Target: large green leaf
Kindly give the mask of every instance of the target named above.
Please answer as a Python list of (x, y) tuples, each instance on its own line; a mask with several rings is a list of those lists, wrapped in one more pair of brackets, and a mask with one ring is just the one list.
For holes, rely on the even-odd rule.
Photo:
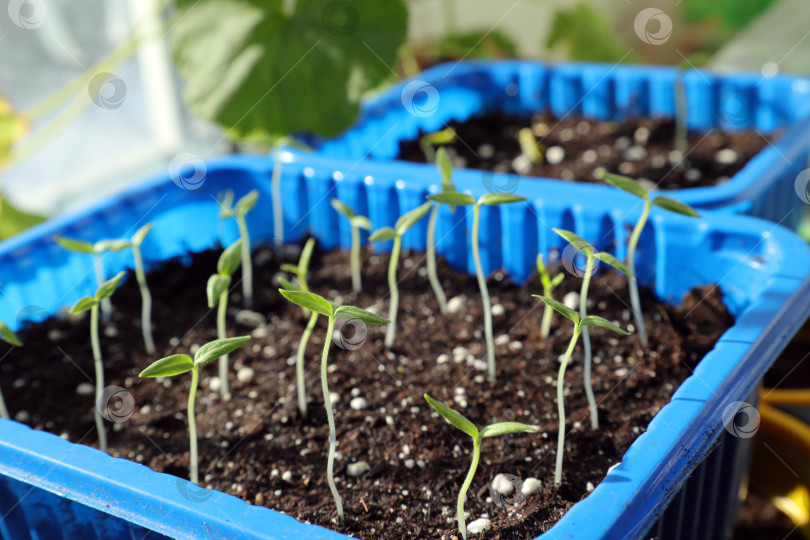
[(308, 270), (316, 242), (315, 238), (309, 238), (305, 244), (304, 249), (303, 247), (297, 268), (297, 275), (301, 278), (305, 280), (308, 273)]
[(619, 270), (624, 273), (631, 278), (635, 280), (635, 277), (629, 269), (621, 262), (617, 259), (611, 254), (606, 252), (599, 252), (594, 255), (594, 257)]
[(94, 296), (95, 299), (100, 301), (104, 298), (110, 297), (117, 289), (126, 273), (124, 270), (112, 278), (104, 282), (97, 290)]
[(135, 246), (140, 246), (144, 241), (146, 237), (151, 231), (155, 223), (148, 223), (137, 230), (131, 239), (131, 243)]
[(616, 333), (624, 335), (630, 335), (630, 332), (623, 330), (602, 317), (594, 316), (588, 316), (583, 319), (581, 324), (584, 326), (595, 326), (608, 329)]
[(223, 251), (218, 261), (217, 269), (219, 274), (230, 276), (234, 273), (239, 266), (241, 261), (241, 252), (242, 240), (240, 239)]
[(541, 300), (546, 304), (550, 306), (558, 312), (576, 324), (579, 324), (579, 317), (576, 312), (565, 305), (557, 301), (542, 295), (532, 295), (532, 296)]
[(21, 342), (16, 334), (4, 323), (0, 320), (0, 338), (9, 343), (13, 345), (18, 347), (22, 346), (22, 342)]
[(226, 275), (216, 274), (210, 276), (206, 288), (206, 292), (209, 309), (215, 307), (219, 302), (223, 294), (229, 289), (231, 281), (231, 277)]
[(332, 304), (322, 297), (314, 293), (303, 291), (294, 291), (279, 289), (279, 292), (290, 301), (299, 306), (321, 314), (328, 317), (332, 317), (334, 310)]
[(240, 347), (250, 340), (250, 336), (242, 336), (238, 337), (221, 339), (210, 342), (200, 347), (194, 357), (194, 363), (200, 365), (206, 364), (215, 360), (231, 352)]
[(352, 208), (343, 202), (338, 199), (334, 198), (330, 200), (330, 202), (333, 208), (340, 214), (351, 220), (356, 215)]
[(593, 254), (595, 250), (592, 245), (574, 233), (563, 229), (553, 228), (554, 232), (574, 246), (577, 250), (583, 252), (584, 255), (589, 256)]
[(665, 196), (658, 196), (653, 199), (652, 204), (669, 211), (691, 217), (700, 217), (698, 213), (689, 205)]
[(646, 201), (648, 200), (648, 191), (636, 181), (628, 177), (620, 175), (604, 172), (601, 173), (602, 178), (609, 184), (621, 190), (636, 196)]
[(355, 216), (350, 219), (350, 225), (359, 229), (363, 229), (367, 231), (372, 230), (372, 225), (370, 221), (367, 217), (363, 216)]
[(517, 422), (503, 422), (501, 423), (492, 424), (483, 428), (480, 432), (480, 437), (482, 438), (493, 437), (507, 434), (531, 431), (533, 432), (537, 429), (528, 425)]
[(102, 253), (107, 251), (114, 252), (119, 252), (131, 247), (132, 243), (128, 240), (122, 239), (116, 239), (114, 240), (101, 240), (94, 244), (93, 249), (95, 253)]
[(71, 307), (69, 312), (74, 315), (85, 312), (95, 306), (99, 303), (96, 299), (92, 297), (87, 296), (80, 299)]
[(369, 236), (369, 240), (374, 242), (379, 241), (385, 241), (392, 240), (398, 236), (397, 231), (390, 227), (384, 227), (379, 229), (373, 233)]
[(367, 311), (353, 306), (341, 306), (336, 309), (334, 313), (334, 317), (341, 317), (350, 320), (358, 320), (370, 324), (383, 324), (390, 323), (390, 320)]
[(177, 354), (157, 360), (140, 373), (138, 377), (165, 377), (177, 375), (190, 371), (193, 367), (193, 361), (188, 355), (182, 354)]
[(259, 197), (259, 190), (254, 189), (239, 199), (236, 204), (235, 210), (238, 215), (244, 216), (251, 210), (255, 207)]
[(430, 209), (431, 205), (430, 201), (425, 203), (401, 216), (396, 222), (394, 228), (399, 235), (404, 235), (410, 228), (424, 217)]
[(455, 191), (455, 189), (452, 183), (453, 167), (452, 163), (444, 147), (440, 147), (436, 153), (436, 164), (442, 176), (442, 192)]
[(484, 205), (492, 206), (510, 203), (525, 201), (528, 200), (524, 197), (508, 193), (488, 193), (479, 198), (478, 203)]
[(476, 203), (475, 199), (469, 195), (457, 192), (445, 192), (435, 195), (431, 195), (427, 197), (430, 200), (454, 206), (464, 206), (477, 204)]
[(93, 254), (94, 252), (94, 247), (91, 243), (79, 240), (62, 237), (55, 237), (55, 240), (59, 245), (68, 250), (73, 252)]
[(172, 30), (177, 65), (186, 82), (184, 96), (187, 103), (198, 116), (221, 124), (232, 138), (267, 141), (275, 136), (301, 132), (335, 135), (354, 123), (363, 93), (389, 78), (407, 30), (407, 10), (403, 0), (297, 0), (291, 13), (284, 9), (284, 0), (176, 0), (176, 17)]
[(462, 431), (466, 433), (475, 439), (479, 439), (479, 432), (475, 425), (469, 420), (458, 412), (452, 409), (443, 403), (433, 399), (428, 394), (424, 394), (424, 397), (429, 404), (442, 416), (450, 423)]

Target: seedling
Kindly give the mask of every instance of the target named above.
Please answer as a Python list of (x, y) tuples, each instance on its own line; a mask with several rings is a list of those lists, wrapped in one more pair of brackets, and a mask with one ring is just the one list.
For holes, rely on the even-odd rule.
[(423, 135), (419, 141), (419, 145), (424, 155), (427, 163), (434, 163), (437, 159), (437, 152), (434, 147), (453, 143), (456, 139), (456, 132), (451, 128), (445, 128), (445, 129)]
[(413, 225), (423, 218), (430, 208), (432, 203), (428, 202), (402, 215), (396, 222), (393, 228), (389, 227), (384, 227), (376, 231), (369, 237), (369, 241), (383, 241), (394, 240), (390, 257), (388, 273), (388, 281), (390, 294), (389, 317), (391, 323), (388, 327), (385, 338), (385, 346), (390, 349), (394, 344), (399, 297), (396, 275), (396, 269), (400, 256), (402, 237)]
[[(632, 232), (628, 243), (627, 254), (627, 266), (631, 274), (635, 276), (635, 252), (643, 229), (647, 221), (650, 210), (653, 205), (675, 213), (691, 217), (700, 217), (698, 213), (688, 205), (665, 196), (658, 195), (651, 199), (648, 191), (636, 181), (627, 177), (603, 172), (602, 177), (607, 183), (621, 190), (640, 198), (645, 202), (641, 215)], [(646, 349), (648, 345), (648, 338), (641, 308), (637, 283), (635, 279), (630, 279), (628, 285), (631, 304), (634, 316), (635, 324), (641, 345)]]
[(522, 155), (526, 157), (532, 164), (537, 164), (542, 163), (545, 150), (544, 146), (538, 143), (531, 129), (527, 127), (519, 130), (518, 135), (518, 141), (520, 145)]
[(351, 246), (350, 259), (353, 291), (357, 293), (361, 291), (362, 287), (360, 267), (360, 247), (361, 242), (360, 229), (370, 231), (372, 227), (371, 223), (367, 217), (356, 215), (354, 211), (349, 206), (337, 199), (331, 199), (331, 205), (337, 212), (347, 218), (349, 222), (351, 230)]
[(311, 292), (279, 289), (280, 293), (291, 302), (315, 313), (325, 315), (328, 319), (328, 328), (325, 336), (321, 364), (321, 379), (323, 396), (327, 414), (330, 436), (327, 470), (327, 480), (335, 502), (340, 522), (345, 518), (341, 498), (335, 485), (333, 470), (337, 440), (335, 424), (327, 378), (328, 356), (331, 339), (334, 331), (336, 319), (339, 317), (350, 320), (359, 321), (369, 324), (380, 324), (391, 323), (388, 319), (383, 318), (362, 309), (350, 306), (334, 306), (322, 297)]
[(467, 492), (471, 484), (479, 462), (481, 443), (483, 439), (512, 433), (529, 432), (535, 432), (537, 428), (517, 422), (504, 422), (489, 425), (480, 430), (468, 419), (442, 402), (436, 401), (427, 394), (423, 396), (429, 404), (433, 408), (451, 424), (468, 435), (473, 439), (473, 454), (470, 468), (459, 492), (457, 504), (457, 519), (459, 530), (465, 540), (467, 536), (466, 523), (464, 513), (464, 505)]
[(225, 219), (231, 217), (236, 220), (240, 235), (241, 245), (242, 285), (245, 306), (251, 309), (253, 305), (253, 287), (251, 253), (250, 236), (245, 218), (248, 212), (253, 209), (257, 202), (259, 195), (259, 191), (254, 189), (242, 197), (233, 206), (234, 195), (231, 190), (226, 191), (221, 201), (220, 210), (220, 219)]
[(489, 193), (480, 197), (477, 201), (469, 195), (456, 192), (427, 196), (430, 200), (442, 203), (459, 206), (473, 205), (472, 247), (477, 277), (483, 305), (485, 328), (485, 335), (487, 351), (488, 375), (490, 381), (495, 382), (495, 358), (493, 338), (491, 307), (490, 300), (481, 262), (479, 248), (480, 206), (485, 205), (492, 206), (523, 201), (527, 198), (512, 194), (504, 193)]
[[(14, 346), (21, 347), (22, 343), (14, 332), (4, 323), (0, 320), (0, 339)], [(0, 418), (9, 419), (10, 417), (7, 407), (0, 389)]]
[(630, 333), (625, 331), (603, 318), (596, 316), (579, 317), (576, 312), (563, 304), (545, 296), (533, 295), (573, 322), (575, 326), (573, 334), (558, 371), (557, 386), (557, 396), (559, 420), (558, 440), (555, 470), (555, 485), (560, 485), (561, 481), (565, 432), (565, 411), (563, 398), (565, 370), (581, 333), (583, 329), (587, 330), (588, 326), (595, 326), (605, 328), (622, 335), (629, 335)]
[[(305, 313), (309, 312), (309, 320), (298, 346), (296, 360), (297, 387), (299, 410), (302, 418), (307, 418), (307, 406), (305, 392), (305, 375), (304, 364), (306, 347), (317, 322), (318, 313), (304, 308)], [(298, 278), (298, 286), (283, 278), (278, 281), (285, 290), (293, 290), (309, 292), (307, 281), (308, 268), (315, 243), (315, 238), (310, 238), (306, 243), (303, 249), (297, 266), (282, 264), (282, 270), (292, 273)]]
[[(129, 248), (129, 243), (125, 240), (103, 240), (99, 241), (94, 244), (79, 240), (62, 237), (55, 237), (56, 242), (69, 251), (77, 253), (84, 253), (93, 255), (94, 269), (97, 286), (101, 286), (104, 281), (104, 272), (101, 254), (107, 251), (117, 252)], [(102, 320), (106, 322), (110, 320), (112, 309), (110, 298), (104, 298), (101, 303)]]
[(199, 367), (211, 362), (239, 348), (249, 340), (250, 336), (232, 338), (215, 340), (204, 345), (199, 348), (193, 358), (184, 354), (177, 354), (157, 360), (139, 374), (141, 378), (168, 377), (182, 374), (191, 371), (192, 377), (187, 406), (190, 446), (190, 482), (197, 484), (199, 480), (197, 437), (195, 409), (195, 402), (199, 379)]
[[(209, 278), (206, 289), (209, 309), (218, 305), (217, 322), (218, 339), (222, 340), (227, 337), (226, 326), (226, 319), (229, 290), (233, 274), (239, 266), (240, 262), (241, 240), (237, 240), (234, 244), (224, 250), (218, 261), (218, 271)], [(225, 353), (219, 357), (219, 376), (221, 397), (225, 400), (229, 399), (229, 382), (228, 355)]]
[[(554, 232), (573, 245), (581, 253), (586, 256), (587, 261), (580, 292), (579, 311), (579, 318), (586, 319), (588, 289), (595, 265), (595, 260), (599, 260), (625, 273), (634, 281), (634, 274), (630, 271), (620, 262), (610, 254), (605, 252), (596, 252), (593, 246), (572, 232), (554, 228)], [(592, 429), (598, 429), (598, 412), (591, 382), (592, 360), (591, 347), (588, 328), (583, 328), (584, 370), (585, 390), (589, 406), (591, 425)]]
[[(113, 278), (101, 284), (93, 296), (87, 296), (78, 300), (70, 309), (70, 314), (78, 314), (90, 310), (90, 321), (91, 345), (94, 359), (96, 386), (96, 395), (97, 399), (102, 396), (105, 385), (102, 359), (99, 338), (98, 325), (99, 307), (102, 301), (110, 297), (119, 286), (126, 272), (121, 272)], [(97, 403), (94, 409), (95, 422), (99, 438), (99, 446), (102, 451), (106, 451), (107, 447), (106, 433), (101, 412), (101, 405)]]
[[(564, 278), (564, 273), (557, 274), (554, 278), (550, 278), (543, 262), (543, 254), (538, 254), (536, 260), (537, 269), (541, 282), (543, 290), (543, 295), (553, 299), (553, 290), (561, 283)], [(544, 310), (541, 325), (541, 336), (544, 340), (548, 338), (550, 331), (550, 327), (553, 313), (553, 309), (550, 305), (546, 304)]]
[[(436, 252), (435, 245), (436, 225), (440, 207), (440, 203), (435, 203), (431, 202), (432, 208), (429, 217), (427, 232), (427, 272), (430, 283), (438, 302), (441, 313), (447, 313), (447, 299), (439, 280), (437, 272)], [(438, 149), (436, 156), (436, 164), (442, 176), (442, 189), (441, 193), (456, 193), (457, 191), (452, 182), (453, 167), (444, 147)], [(451, 212), (455, 212), (455, 205), (450, 205)]]

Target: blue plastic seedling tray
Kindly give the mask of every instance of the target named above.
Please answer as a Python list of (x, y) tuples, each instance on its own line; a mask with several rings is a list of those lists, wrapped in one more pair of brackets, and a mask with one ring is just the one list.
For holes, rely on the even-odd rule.
[[(646, 534), (685, 539), (720, 538), (733, 521), (751, 439), (733, 437), (723, 428), (722, 413), (729, 402), (748, 400), (761, 377), (810, 312), (810, 249), (794, 235), (771, 223), (747, 217), (719, 215), (690, 219), (654, 211), (639, 252), (639, 277), (663, 299), (675, 302), (693, 286), (717, 282), (736, 321), (657, 415), (620, 462), (586, 499), (576, 504), (543, 538), (553, 539), (640, 538)], [(5, 419), (0, 424), (0, 536), (7, 539), (82, 538), (297, 538), (322, 539), (346, 537), (218, 492), (201, 489), (176, 478)], [(52, 241), (57, 234), (90, 240), (128, 236), (145, 221), (156, 223), (143, 248), (149, 264), (235, 240), (235, 227), (219, 225), (214, 195), (229, 186), (238, 196), (255, 187), (261, 191), (260, 205), (248, 218), (255, 240), (271, 240), (270, 160), (239, 156), (208, 162), (206, 180), (198, 190), (182, 190), (164, 173), (144, 180), (138, 186), (81, 211), (59, 217), (0, 244), (0, 319), (15, 325), (19, 313), (54, 312), (95, 289), (89, 258), (66, 252)], [(623, 258), (627, 227), (639, 213), (637, 201), (619, 192), (602, 191), (597, 198), (588, 186), (525, 182), (519, 186), (529, 203), (484, 209), (481, 244), (489, 269), (503, 267), (518, 282), (531, 274), (537, 250), (547, 253), (562, 246), (550, 227), (570, 228), (598, 246)], [(310, 230), (326, 249), (348, 245), (348, 231), (327, 201), (336, 194), (372, 219), (376, 228), (394, 221), (400, 213), (415, 207), (438, 180), (416, 165), (373, 165), (348, 170), (325, 158), (284, 153), (283, 179), (285, 238), (296, 241)], [(439, 227), (439, 250), (457, 269), (468, 269), (469, 213), (442, 210)], [(477, 172), (458, 171), (456, 185), (476, 196), (483, 193)], [(422, 222), (405, 236), (409, 247), (423, 248), (425, 227)], [(120, 253), (105, 260), (109, 274), (125, 268), (132, 262)]]
[[(310, 138), (305, 141), (323, 156), (347, 160), (354, 166), (363, 161), (392, 161), (399, 154), (399, 142), (417, 137), (420, 130), (431, 132), (441, 129), (452, 120), (464, 120), (480, 113), (496, 110), (509, 114), (529, 114), (548, 109), (560, 118), (578, 114), (602, 121), (622, 120), (632, 117), (674, 117), (673, 82), (678, 71), (673, 67), (570, 63), (550, 65), (531, 61), (471, 61), (437, 66), (378, 93), (366, 101), (356, 124), (339, 137), (329, 140)], [(810, 79), (790, 76), (764, 77), (758, 74), (738, 74), (720, 75), (707, 72), (688, 71), (685, 75), (689, 129), (704, 132), (714, 128), (730, 129), (753, 128), (765, 135), (780, 129), (785, 131), (773, 144), (769, 144), (730, 180), (718, 186), (684, 189), (671, 192), (672, 196), (697, 208), (718, 209), (761, 217), (796, 230), (804, 213), (804, 203), (794, 192), (796, 175), (808, 166), (808, 143), (810, 136)], [(591, 185), (593, 198), (601, 196), (603, 186)]]

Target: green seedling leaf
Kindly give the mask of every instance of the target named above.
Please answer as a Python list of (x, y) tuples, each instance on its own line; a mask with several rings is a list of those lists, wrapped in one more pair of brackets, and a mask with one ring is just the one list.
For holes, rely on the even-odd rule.
[(589, 243), (574, 233), (566, 230), (554, 228), (553, 231), (574, 246), (578, 250), (587, 256), (592, 255), (595, 251), (594, 247)]
[(620, 175), (609, 173), (603, 171), (601, 175), (604, 180), (609, 184), (621, 190), (636, 196), (646, 201), (648, 200), (648, 191), (636, 181), (628, 177)]
[(476, 440), (479, 438), (479, 432), (475, 425), (458, 412), (450, 408), (443, 403), (435, 400), (425, 393), (424, 397), (429, 404), (442, 416), (450, 423)]
[(538, 143), (531, 128), (521, 128), (518, 134), (518, 141), (520, 145), (522, 153), (528, 157), (533, 164), (537, 164), (543, 161), (543, 152), (541, 151), (541, 147)]
[(332, 317), (334, 310), (332, 304), (322, 297), (316, 294), (310, 292), (290, 290), (279, 289), (280, 293), (291, 302), (304, 308), (314, 311), (327, 317)]
[(531, 295), (541, 300), (548, 305), (549, 305), (558, 312), (576, 324), (579, 324), (579, 317), (577, 313), (573, 310), (561, 303), (557, 301), (547, 297), (540, 295)]
[(480, 432), (480, 437), (482, 438), (493, 437), (507, 434), (531, 431), (538, 431), (534, 427), (517, 422), (503, 422), (490, 425), (483, 428)]
[(431, 203), (427, 202), (401, 216), (396, 222), (394, 228), (399, 235), (404, 235), (410, 228), (424, 217), (430, 209)]
[(467, 206), (476, 204), (475, 199), (469, 195), (457, 192), (444, 192), (436, 195), (431, 195), (427, 197), (428, 199), (436, 202), (453, 206)]
[(14, 346), (21, 347), (22, 343), (19, 339), (15, 332), (12, 331), (4, 322), (0, 321), (0, 338)]
[(316, 242), (314, 238), (310, 238), (306, 242), (301, 254), (297, 268), (297, 273), (298, 277), (307, 275), (310, 262), (314, 249)]
[(384, 227), (372, 233), (369, 237), (369, 241), (385, 241), (392, 240), (399, 236), (393, 228), (389, 227)]
[(97, 290), (94, 296), (95, 299), (100, 301), (104, 298), (110, 297), (116, 290), (119, 286), (123, 278), (127, 273), (123, 271), (120, 272), (114, 277), (104, 282)]
[(119, 252), (129, 248), (133, 245), (129, 240), (119, 239), (121, 240), (102, 240), (94, 244), (94, 253), (101, 253), (106, 251), (115, 252)]
[(240, 239), (223, 251), (218, 261), (218, 274), (225, 275), (231, 276), (239, 266), (241, 262), (241, 252), (242, 240)]
[(90, 309), (99, 303), (95, 298), (87, 296), (80, 299), (72, 306), (70, 310), (70, 314), (79, 314), (84, 312)]
[(630, 332), (623, 330), (602, 317), (594, 316), (587, 316), (582, 320), (581, 324), (584, 326), (595, 326), (608, 329), (616, 333), (623, 335), (630, 335)]
[(599, 252), (594, 255), (595, 258), (600, 260), (617, 269), (624, 273), (629, 277), (635, 280), (635, 277), (627, 267), (621, 262), (609, 253), (605, 252)]
[(64, 248), (70, 251), (80, 253), (87, 253), (91, 254), (95, 253), (93, 244), (84, 241), (60, 237), (55, 237), (56, 242)]
[(456, 138), (456, 133), (453, 128), (446, 128), (441, 130), (423, 135), (421, 140), (428, 144), (436, 146), (449, 144), (455, 142)]
[(234, 215), (233, 203), (234, 199), (234, 194), (232, 190), (227, 190), (219, 195), (219, 202), (220, 208), (219, 215), (220, 219), (224, 219), (230, 217)]
[(440, 147), (436, 153), (436, 164), (442, 176), (442, 192), (445, 192), (449, 190), (456, 191), (452, 185), (453, 165), (444, 147)]
[(561, 273), (555, 276), (555, 277), (551, 279), (550, 285), (551, 289), (553, 289), (557, 287), (563, 280), (565, 276)]
[(245, 216), (248, 212), (254, 208), (258, 200), (259, 196), (259, 191), (255, 189), (252, 190), (237, 201), (236, 205), (235, 210), (238, 215)]
[(231, 277), (229, 276), (219, 274), (210, 275), (206, 289), (208, 303), (208, 307), (211, 308), (215, 307), (219, 302), (223, 294), (229, 289), (231, 281)]
[(220, 339), (210, 342), (200, 347), (194, 357), (194, 363), (197, 365), (203, 365), (211, 362), (225, 355), (230, 353), (243, 345), (250, 340), (250, 336), (241, 336), (232, 338)]
[(157, 360), (141, 372), (138, 376), (143, 378), (166, 377), (173, 376), (185, 373), (189, 371), (194, 367), (194, 363), (189, 355), (181, 354), (176, 354)]
[(478, 204), (491, 206), (524, 201), (528, 200), (524, 197), (507, 193), (488, 193), (479, 198)]
[(698, 213), (689, 205), (665, 196), (657, 196), (652, 200), (652, 204), (669, 211), (690, 217), (700, 217)]
[(350, 320), (358, 320), (370, 324), (386, 324), (391, 322), (387, 319), (362, 309), (352, 306), (342, 306), (337, 308), (334, 312), (334, 317), (341, 317)]
[(350, 218), (350, 225), (354, 226), (360, 229), (366, 230), (368, 231), (372, 229), (372, 225), (370, 221), (367, 217), (363, 216), (357, 216)]
[(278, 280), (283, 289), (293, 291), (300, 291), (304, 290), (299, 287), (299, 286), (284, 278), (280, 277)]
[(340, 214), (346, 217), (350, 220), (356, 216), (355, 212), (346, 204), (338, 199), (334, 198), (330, 200), (330, 203), (335, 210)]
[(284, 263), (280, 265), (280, 270), (290, 273), (297, 276), (299, 271), (299, 269), (297, 265), (295, 265), (287, 263)]
[(146, 237), (151, 231), (155, 223), (148, 223), (141, 228), (132, 236), (131, 243), (135, 246), (140, 246), (144, 241)]

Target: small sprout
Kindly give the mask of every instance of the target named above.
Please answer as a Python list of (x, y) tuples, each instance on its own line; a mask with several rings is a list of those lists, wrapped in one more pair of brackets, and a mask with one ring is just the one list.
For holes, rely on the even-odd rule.
[(519, 142), (522, 154), (528, 158), (532, 164), (537, 164), (542, 163), (545, 151), (545, 147), (538, 143), (531, 128), (526, 127), (519, 130), (518, 135), (518, 142)]
[[(636, 181), (628, 177), (603, 172), (602, 177), (608, 184), (642, 199), (644, 203), (643, 211), (631, 234), (628, 244), (627, 253), (627, 266), (631, 274), (635, 276), (635, 252), (643, 229), (647, 221), (652, 206), (654, 205), (669, 211), (690, 217), (699, 217), (698, 213), (688, 205), (667, 197), (659, 195), (651, 199), (648, 191)], [(637, 331), (641, 345), (646, 349), (648, 345), (648, 339), (640, 303), (637, 282), (633, 280), (629, 280), (628, 286), (630, 294), (630, 299)]]
[(437, 152), (433, 147), (450, 144), (456, 141), (456, 132), (451, 128), (446, 128), (436, 132), (426, 134), (421, 137), (419, 141), (419, 145), (426, 159), (426, 163), (433, 163), (437, 161)]
[(474, 443), (472, 462), (464, 482), (459, 492), (457, 504), (457, 518), (458, 526), (463, 538), (467, 539), (467, 532), (464, 511), (464, 504), (467, 492), (471, 484), (479, 462), (480, 456), (481, 443), (484, 438), (500, 436), (506, 434), (538, 431), (534, 427), (516, 422), (505, 422), (488, 425), (479, 431), (473, 423), (461, 414), (442, 403), (431, 398), (428, 394), (424, 394), (424, 398), (429, 404), (434, 409), (451, 424), (471, 437)]
[(187, 407), (190, 445), (190, 482), (197, 484), (199, 480), (199, 476), (195, 402), (199, 379), (199, 367), (218, 359), (242, 346), (249, 340), (250, 336), (215, 340), (204, 345), (199, 348), (193, 358), (184, 354), (177, 354), (157, 360), (139, 374), (141, 378), (170, 377), (192, 371), (192, 378)]
[(242, 197), (232, 207), (234, 196), (230, 189), (221, 197), (220, 220), (232, 217), (236, 220), (240, 235), (241, 242), (242, 286), (245, 306), (251, 309), (253, 305), (253, 287), (251, 253), (250, 237), (245, 217), (256, 205), (259, 195), (259, 191), (254, 189)]
[(153, 354), (156, 350), (152, 333), (151, 314), (151, 308), (152, 300), (150, 291), (147, 284), (142, 255), (140, 248), (153, 226), (153, 223), (148, 223), (142, 227), (134, 234), (129, 243), (132, 250), (135, 264), (136, 279), (139, 287), (142, 300), (141, 322), (144, 341), (147, 353)]
[(573, 322), (575, 326), (574, 332), (558, 371), (557, 386), (557, 395), (559, 422), (558, 439), (555, 472), (555, 485), (560, 485), (561, 481), (565, 432), (565, 411), (563, 397), (565, 371), (583, 327), (594, 326), (605, 328), (622, 335), (629, 335), (630, 333), (623, 330), (603, 318), (595, 316), (587, 316), (581, 319), (574, 311), (563, 304), (545, 296), (533, 295)]
[[(438, 277), (437, 271), (436, 252), (435, 245), (436, 225), (440, 206), (440, 202), (432, 203), (432, 208), (429, 217), (427, 232), (427, 272), (430, 283), (438, 302), (441, 313), (447, 313), (447, 299)], [(441, 193), (456, 193), (457, 191), (452, 182), (453, 167), (445, 149), (440, 147), (436, 155), (436, 163), (442, 177), (442, 189)], [(451, 211), (455, 212), (455, 206), (451, 204)]]
[[(70, 314), (78, 314), (90, 310), (91, 314), (90, 326), (91, 338), (91, 345), (94, 359), (96, 383), (96, 398), (99, 399), (102, 395), (105, 387), (103, 365), (99, 340), (98, 323), (99, 307), (102, 301), (109, 298), (118, 288), (126, 272), (121, 272), (113, 278), (101, 284), (93, 296), (82, 297), (70, 309)], [(95, 422), (99, 438), (99, 446), (102, 451), (106, 451), (107, 447), (106, 433), (101, 412), (102, 407), (96, 402), (94, 409)]]
[(350, 258), (351, 264), (352, 286), (354, 292), (359, 293), (362, 288), (360, 266), (360, 245), (361, 241), (360, 234), (360, 228), (369, 231), (372, 229), (371, 223), (367, 217), (358, 215), (346, 204), (337, 199), (331, 199), (331, 205), (336, 211), (348, 219), (351, 230), (351, 247)]
[(390, 295), (389, 318), (391, 322), (387, 329), (385, 340), (385, 346), (390, 349), (393, 345), (395, 337), (397, 315), (399, 300), (399, 294), (396, 277), (396, 270), (400, 255), (402, 240), (402, 236), (429, 211), (432, 203), (428, 202), (410, 211), (399, 218), (393, 227), (384, 227), (376, 231), (369, 237), (369, 241), (394, 241), (391, 253), (388, 272), (388, 280)]
[[(297, 389), (299, 409), (302, 418), (307, 418), (307, 411), (304, 361), (305, 363), (305, 350), (317, 322), (318, 313), (304, 308), (304, 311), (309, 313), (309, 320), (304, 332), (301, 337), (297, 351), (296, 364)], [(294, 267), (290, 265), (283, 265), (283, 269), (297, 276), (299, 285), (297, 286), (283, 277), (279, 281), (284, 289), (309, 292), (306, 278), (312, 253), (316, 242), (314, 238), (310, 238), (306, 243), (302, 251), (298, 265)]]
[[(537, 270), (540, 277), (541, 283), (543, 290), (543, 295), (553, 299), (553, 290), (561, 283), (564, 278), (564, 273), (557, 274), (553, 279), (549, 276), (543, 262), (543, 255), (538, 253), (536, 261)], [(548, 338), (550, 331), (553, 309), (550, 305), (546, 304), (544, 310), (541, 326), (541, 336), (544, 340)]]
[[(209, 309), (218, 305), (217, 322), (218, 339), (222, 340), (227, 337), (226, 324), (226, 319), (229, 289), (231, 284), (232, 275), (240, 265), (241, 239), (223, 251), (218, 261), (218, 271), (209, 278), (206, 290)], [(223, 354), (219, 359), (220, 392), (222, 399), (226, 400), (230, 398), (229, 389), (229, 383), (228, 354)]]
[(344, 516), (342, 501), (335, 484), (333, 470), (337, 439), (334, 417), (328, 385), (327, 373), (329, 348), (335, 328), (335, 323), (338, 317), (350, 320), (359, 321), (369, 324), (380, 324), (391, 323), (388, 319), (383, 318), (362, 309), (350, 306), (334, 306), (321, 296), (305, 291), (279, 289), (280, 293), (291, 302), (311, 311), (316, 314), (322, 314), (328, 318), (328, 328), (325, 336), (321, 364), (321, 379), (323, 396), (327, 414), (329, 429), (329, 449), (327, 469), (327, 480), (335, 502), (339, 519), (343, 522)]
[(471, 195), (455, 192), (449, 192), (427, 197), (430, 200), (451, 205), (460, 206), (472, 205), (474, 211), (472, 233), (472, 247), (477, 277), (483, 305), (485, 328), (485, 335), (487, 351), (488, 375), (490, 382), (494, 382), (496, 374), (490, 299), (480, 258), (479, 243), (480, 209), (482, 205), (492, 206), (510, 203), (525, 201), (526, 197), (505, 193), (489, 193), (482, 196), (476, 201)]
[[(0, 320), (0, 339), (16, 347), (21, 347), (22, 344), (17, 335), (4, 323)], [(8, 410), (1, 391), (0, 392), (0, 418), (9, 419), (10, 417)]]
[[(554, 228), (554, 232), (573, 245), (581, 253), (586, 256), (587, 261), (580, 292), (579, 313), (579, 318), (586, 319), (588, 287), (594, 270), (595, 260), (599, 260), (621, 271), (629, 276), (631, 280), (635, 280), (634, 274), (608, 252), (596, 252), (593, 246), (572, 232)], [(591, 381), (592, 361), (591, 344), (587, 324), (583, 331), (584, 363), (584, 376), (586, 397), (589, 405), (591, 425), (592, 429), (598, 429), (598, 412)]]

